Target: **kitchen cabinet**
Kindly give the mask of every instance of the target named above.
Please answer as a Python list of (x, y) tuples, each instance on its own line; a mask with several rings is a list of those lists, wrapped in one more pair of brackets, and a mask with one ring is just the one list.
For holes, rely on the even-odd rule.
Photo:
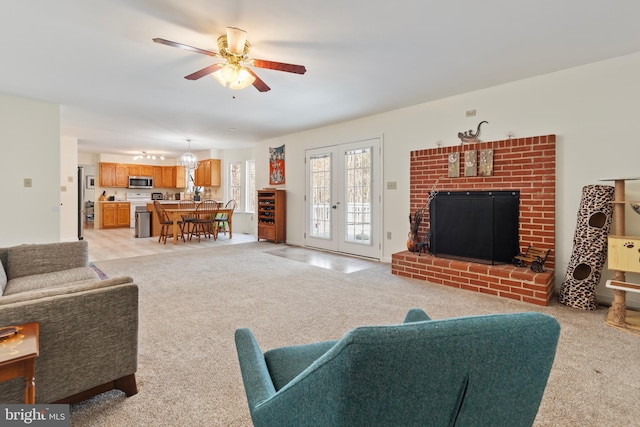
[(128, 165), (124, 164), (116, 164), (115, 169), (115, 186), (124, 188), (128, 187), (128, 178), (129, 174), (128, 169)]
[(286, 190), (264, 189), (258, 191), (257, 197), (258, 201), (258, 241), (262, 239), (274, 241), (276, 243), (286, 241)]
[[(181, 166), (163, 166), (162, 169), (162, 183), (161, 188), (175, 188), (184, 189), (186, 186), (186, 177), (185, 168)], [(159, 185), (155, 184), (154, 187), (160, 187)]]
[(100, 162), (99, 167), (99, 187), (117, 187), (128, 188), (129, 176), (150, 176), (154, 178), (154, 188), (169, 188), (184, 189), (186, 186), (186, 175), (184, 167), (178, 166), (166, 166), (136, 165)]
[(212, 187), (219, 187), (221, 184), (221, 159), (207, 159), (198, 162), (198, 167), (194, 174), (194, 182), (195, 186)]
[(162, 188), (163, 180), (162, 182), (163, 176), (163, 167), (159, 166), (154, 166), (152, 169), (152, 175), (154, 179), (154, 188)]
[(126, 188), (128, 185), (128, 175), (129, 177), (128, 164), (107, 163), (101, 162), (99, 165), (99, 185), (102, 187), (121, 187)]
[(101, 222), (100, 229), (110, 228), (130, 228), (130, 202), (100, 202), (101, 217), (100, 215)]
[(99, 163), (99, 185), (102, 187), (115, 187), (115, 164), (111, 163)]
[(128, 175), (131, 176), (136, 176), (153, 177), (154, 175), (154, 166), (148, 165), (129, 165), (129, 170)]

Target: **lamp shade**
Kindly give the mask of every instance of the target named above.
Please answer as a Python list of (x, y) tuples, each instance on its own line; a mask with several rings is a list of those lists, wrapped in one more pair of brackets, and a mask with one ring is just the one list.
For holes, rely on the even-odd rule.
[(247, 69), (243, 67), (240, 71), (239, 76), (237, 80), (229, 84), (230, 89), (234, 89), (236, 90), (243, 89), (252, 84), (255, 80), (255, 76), (252, 75)]
[(246, 38), (246, 31), (235, 27), (227, 27), (227, 36), (228, 50), (232, 53), (237, 55), (241, 55), (243, 54)]
[(227, 63), (219, 70), (222, 77), (226, 82), (232, 82), (237, 80), (239, 76), (240, 72), (240, 67), (233, 64)]

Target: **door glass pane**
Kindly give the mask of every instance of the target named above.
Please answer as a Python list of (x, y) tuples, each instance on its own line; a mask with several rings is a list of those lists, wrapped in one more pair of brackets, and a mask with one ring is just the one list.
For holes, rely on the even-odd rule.
[(311, 217), (309, 234), (313, 237), (327, 239), (331, 239), (331, 159), (330, 153), (317, 156), (310, 157), (310, 185), (311, 205), (310, 213)]
[(370, 146), (369, 148), (349, 150), (345, 151), (345, 201), (346, 205), (345, 214), (345, 241), (352, 243), (371, 244), (371, 220), (372, 190), (371, 183), (372, 165), (371, 160), (372, 150)]

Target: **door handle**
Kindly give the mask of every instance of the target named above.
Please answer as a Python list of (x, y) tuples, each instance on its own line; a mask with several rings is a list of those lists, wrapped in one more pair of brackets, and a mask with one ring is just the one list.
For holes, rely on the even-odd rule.
[(332, 205), (332, 209), (337, 209), (337, 205)]

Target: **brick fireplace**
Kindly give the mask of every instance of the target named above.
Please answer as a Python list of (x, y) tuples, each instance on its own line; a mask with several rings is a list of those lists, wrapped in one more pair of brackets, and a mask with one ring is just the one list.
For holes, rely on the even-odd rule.
[[(392, 254), (392, 273), (429, 282), (523, 301), (543, 306), (548, 304), (554, 293), (555, 239), (555, 227), (556, 135), (547, 135), (488, 142), (484, 142), (413, 151), (410, 154), (410, 214), (425, 206), (429, 192), (438, 180), (436, 191), (483, 191), (520, 190), (519, 229), (520, 249), (524, 250), (530, 245), (551, 251), (544, 265), (545, 273), (533, 273), (529, 267), (517, 267), (510, 265), (488, 265), (436, 257), (430, 254), (419, 254), (407, 251)], [(460, 166), (460, 177), (448, 178), (448, 158), (451, 153), (460, 153), (463, 159), (465, 151), (493, 149), (493, 176), (464, 176), (464, 165)], [(428, 213), (424, 218), (419, 235), (423, 238), (429, 227)]]

